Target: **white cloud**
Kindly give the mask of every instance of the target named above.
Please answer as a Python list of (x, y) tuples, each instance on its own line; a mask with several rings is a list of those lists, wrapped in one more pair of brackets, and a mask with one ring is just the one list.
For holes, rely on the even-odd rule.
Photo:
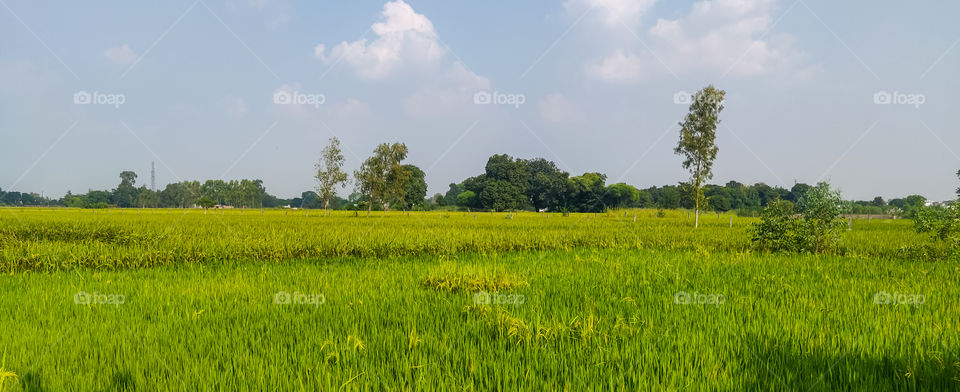
[(645, 65), (644, 60), (638, 56), (631, 54), (626, 54), (622, 51), (618, 50), (612, 55), (599, 61), (587, 64), (586, 69), (587, 74), (594, 78), (609, 82), (628, 82), (641, 80), (643, 78)]
[(538, 102), (537, 108), (540, 115), (546, 121), (557, 124), (562, 124), (567, 123), (575, 119), (579, 118), (579, 114), (573, 102), (560, 93), (555, 93), (547, 96)]
[(351, 42), (343, 42), (331, 48), (321, 43), (314, 48), (315, 57), (328, 64), (340, 62), (349, 66), (360, 78), (377, 81), (392, 78), (414, 91), (405, 99), (403, 109), (407, 116), (418, 118), (450, 116), (472, 106), (472, 97), (478, 90), (491, 88), (489, 80), (472, 72), (469, 68), (454, 58), (441, 42), (431, 21), (425, 15), (416, 13), (413, 8), (402, 0), (394, 0), (385, 4), (381, 13), (381, 20), (371, 26), (371, 30), (377, 37), (371, 40), (363, 39)]
[(138, 57), (129, 46), (128, 44), (125, 44), (120, 47), (110, 48), (104, 52), (104, 56), (110, 61), (116, 64), (127, 65), (134, 63)]
[(659, 19), (644, 39), (651, 49), (639, 55), (625, 54), (620, 50), (603, 59), (588, 63), (586, 68), (588, 76), (607, 81), (635, 81), (671, 73), (678, 74), (685, 72), (709, 72), (717, 76), (727, 72), (733, 75), (750, 76), (769, 74), (789, 75), (801, 78), (807, 76), (812, 69), (801, 64), (805, 56), (794, 47), (792, 38), (785, 34), (766, 35), (772, 24), (772, 0), (704, 0), (694, 4), (688, 15), (675, 19)]
[(579, 17), (588, 11), (592, 13), (598, 13), (602, 18), (603, 23), (610, 28), (620, 28), (621, 23), (631, 26), (637, 26), (642, 16), (655, 4), (656, 0), (568, 0), (564, 5), (565, 9), (576, 17)]
[(368, 79), (383, 79), (406, 67), (426, 66), (437, 63), (447, 52), (438, 40), (432, 22), (422, 14), (418, 14), (407, 4), (401, 0), (395, 0), (385, 4), (381, 14), (383, 21), (373, 24), (371, 29), (378, 37), (373, 40), (362, 39), (352, 42), (343, 42), (331, 48), (328, 54), (326, 45), (320, 44), (314, 48), (315, 57), (326, 63), (332, 63), (339, 60), (349, 65), (362, 77)]

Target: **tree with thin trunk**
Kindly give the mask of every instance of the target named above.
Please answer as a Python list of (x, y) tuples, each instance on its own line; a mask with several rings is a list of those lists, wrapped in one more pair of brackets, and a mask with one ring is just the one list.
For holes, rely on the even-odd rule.
[(382, 143), (374, 151), (374, 155), (368, 158), (354, 174), (358, 191), (367, 198), (367, 215), (369, 216), (374, 202), (383, 203), (385, 209), (389, 210), (390, 203), (402, 203), (406, 192), (406, 185), (413, 173), (402, 165), (401, 161), (406, 158), (408, 150), (406, 145), (402, 143), (396, 143), (390, 144)]
[(723, 103), (725, 91), (717, 89), (710, 85), (693, 95), (689, 111), (683, 122), (679, 123), (681, 127), (679, 142), (674, 152), (678, 155), (684, 156), (683, 167), (691, 172), (690, 187), (695, 206), (695, 227), (699, 227), (699, 218), (700, 206), (704, 200), (703, 191), (704, 182), (712, 178), (712, 166), (719, 150), (716, 144), (716, 130), (719, 123), (719, 114), (724, 108)]
[(340, 142), (338, 138), (334, 137), (329, 139), (329, 143), (322, 151), (320, 160), (317, 162), (316, 167), (317, 192), (323, 200), (324, 210), (329, 211), (330, 202), (336, 195), (336, 190), (337, 186), (344, 188), (347, 186), (348, 174), (342, 170), (343, 165), (345, 160), (340, 146)]

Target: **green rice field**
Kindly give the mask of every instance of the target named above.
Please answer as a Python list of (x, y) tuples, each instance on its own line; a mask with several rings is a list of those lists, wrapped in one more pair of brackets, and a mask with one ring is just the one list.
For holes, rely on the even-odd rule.
[(854, 220), (838, 254), (824, 256), (762, 253), (750, 249), (751, 217), (702, 215), (700, 229), (693, 229), (693, 218), (683, 211), (630, 210), (596, 214), (425, 212), (336, 212), (262, 210), (104, 210), (0, 208), (0, 391), (64, 391), (202, 390), (209, 391), (464, 390), (838, 391), (960, 391), (960, 263), (922, 256), (923, 237), (915, 233), (909, 220)]

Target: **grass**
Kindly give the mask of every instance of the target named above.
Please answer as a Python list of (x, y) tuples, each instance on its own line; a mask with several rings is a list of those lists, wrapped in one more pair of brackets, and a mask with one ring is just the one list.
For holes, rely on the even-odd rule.
[[(232, 211), (219, 215), (177, 211), (173, 213), (14, 210), (0, 213), (3, 274), (0, 285), (0, 353), (3, 357), (1, 391), (224, 390), (607, 390), (847, 390), (896, 391), (958, 390), (960, 379), (960, 264), (897, 258), (897, 249), (919, 243), (904, 221), (857, 222), (845, 238), (845, 255), (829, 256), (759, 254), (749, 250), (745, 236), (750, 221), (706, 218), (706, 227), (694, 232), (681, 211), (657, 219), (650, 210), (633, 222), (633, 212), (565, 217), (523, 213), (508, 220), (504, 214), (391, 214), (366, 218), (343, 214), (327, 217)], [(291, 249), (314, 249), (318, 257), (262, 258), (250, 252), (253, 243), (283, 255)], [(130, 263), (127, 258), (154, 251), (172, 255), (161, 263)], [(68, 258), (58, 261), (23, 261), (26, 250)], [(204, 257), (183, 257), (192, 248)]]
[[(742, 252), (750, 249), (749, 232), (753, 218), (735, 218), (730, 228), (730, 216), (704, 215), (700, 230), (692, 230), (693, 221), (687, 212), (670, 211), (666, 218), (657, 218), (653, 210), (626, 211), (603, 214), (574, 214), (566, 218), (559, 214), (514, 213), (414, 212), (409, 214), (394, 212), (355, 217), (353, 212), (337, 212), (325, 218), (319, 212), (238, 210), (203, 213), (199, 210), (65, 210), (0, 208), (0, 273), (24, 271), (48, 271), (77, 268), (112, 269), (154, 267), (163, 265), (212, 264), (241, 260), (278, 263), (291, 259), (353, 257), (388, 257), (410, 255), (454, 255), (461, 252), (481, 252), (567, 250), (580, 248), (689, 250)], [(912, 232), (910, 221), (856, 221), (857, 229), (848, 234), (844, 249), (849, 256), (894, 257), (924, 242), (924, 238)]]

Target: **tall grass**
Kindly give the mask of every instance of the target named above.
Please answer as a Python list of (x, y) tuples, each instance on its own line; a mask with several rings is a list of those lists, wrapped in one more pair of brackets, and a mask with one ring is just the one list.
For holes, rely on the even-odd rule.
[[(581, 249), (577, 250), (460, 256), (456, 259), (423, 256), (380, 259), (347, 258), (338, 263), (291, 262), (279, 265), (183, 266), (117, 271), (70, 271), (18, 274), (0, 279), (0, 326), (0, 346), (8, 353), (6, 367), (21, 377), (11, 390), (232, 390), (557, 390), (675, 390), (716, 391), (957, 390), (960, 377), (960, 311), (957, 267), (928, 262), (853, 261), (849, 258), (679, 251)], [(875, 296), (880, 292), (926, 295), (923, 304), (877, 303)], [(78, 292), (125, 296), (122, 304), (75, 304)], [(325, 296), (323, 303), (275, 303), (277, 292)], [(477, 290), (524, 297), (520, 303), (477, 303)], [(724, 296), (721, 303), (698, 302), (697, 297)], [(678, 292), (694, 295), (688, 304), (677, 300)]]
[[(354, 216), (354, 212), (337, 212), (328, 217), (304, 211), (266, 211), (254, 210), (204, 213), (198, 210), (33, 210), (1, 209), (0, 214), (0, 272), (43, 271), (77, 268), (115, 269), (187, 264), (214, 264), (239, 261), (279, 262), (303, 258), (384, 257), (410, 255), (453, 255), (464, 252), (486, 253), (512, 251), (568, 250), (577, 248), (691, 250), (743, 252), (750, 249), (749, 229), (753, 219), (735, 217), (730, 228), (730, 216), (704, 216), (701, 229), (692, 229), (692, 219), (685, 212), (671, 211), (665, 218), (658, 218), (653, 210), (619, 211), (603, 214), (572, 214), (566, 217), (559, 214), (520, 213), (503, 214), (451, 212), (375, 213), (372, 217)], [(908, 221), (857, 221), (854, 230), (845, 237), (844, 248), (848, 254), (869, 257), (902, 257), (902, 250), (917, 246), (924, 240), (910, 230)]]

